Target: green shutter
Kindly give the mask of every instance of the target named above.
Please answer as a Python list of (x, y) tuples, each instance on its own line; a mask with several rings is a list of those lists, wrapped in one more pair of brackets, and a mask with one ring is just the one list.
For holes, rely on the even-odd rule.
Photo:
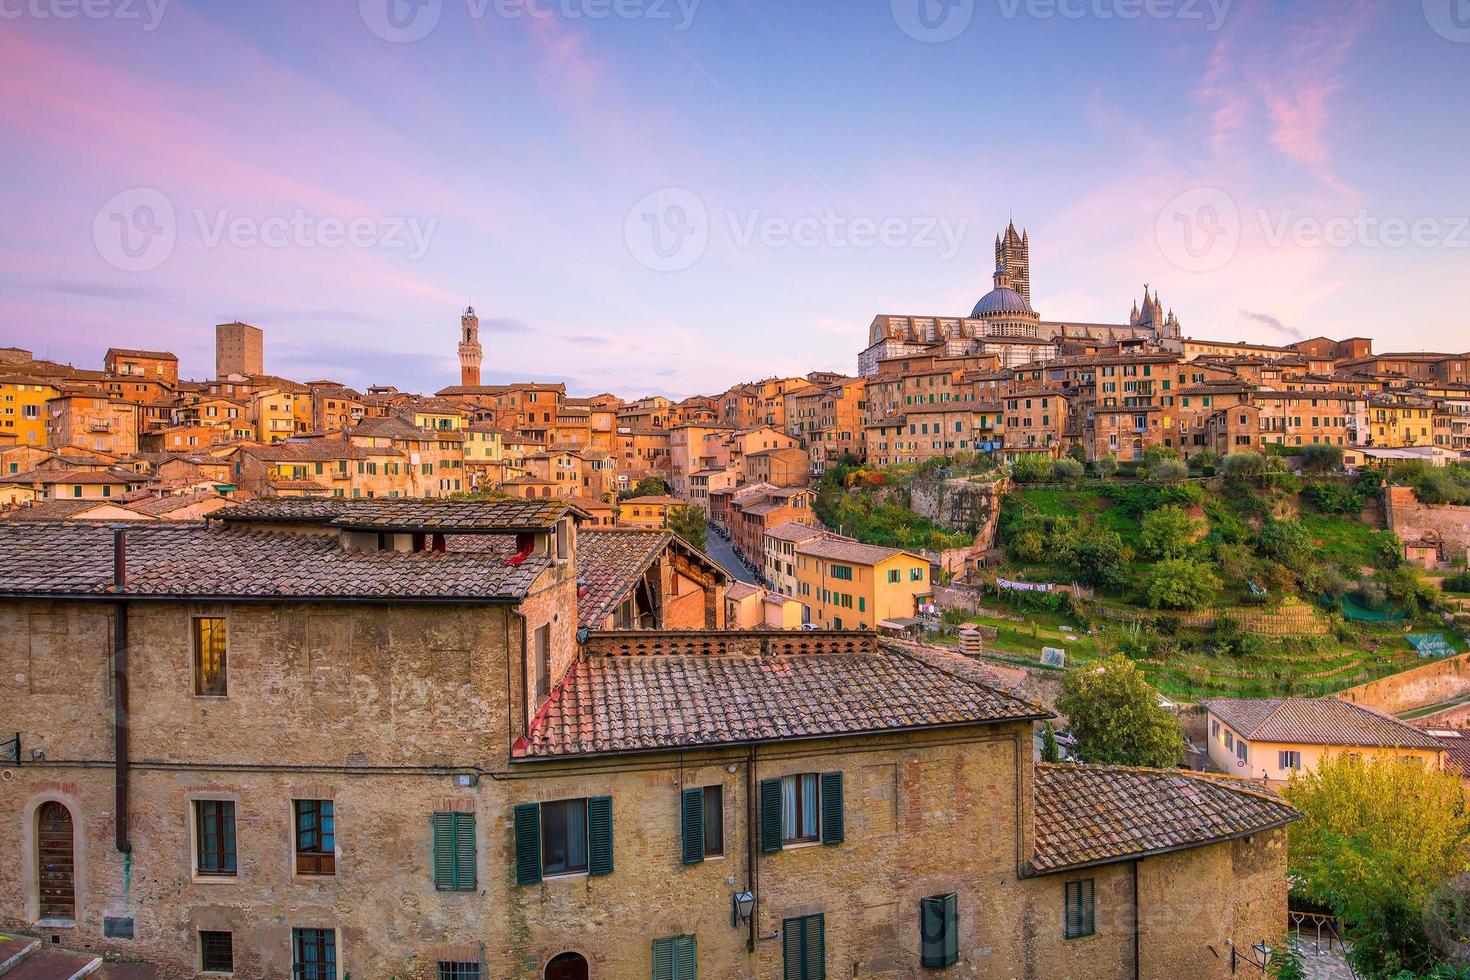
[(539, 803), (518, 804), (514, 811), (514, 823), (517, 885), (525, 885), (537, 883), (542, 880), (540, 818)]
[(824, 916), (819, 914), (783, 919), (783, 980), (825, 980), (825, 966)]
[(843, 777), (842, 772), (827, 772), (820, 775), (821, 838), (823, 845), (834, 845), (842, 843), (845, 839), (844, 828)]
[(701, 863), (704, 859), (705, 844), (704, 835), (704, 790), (700, 787), (683, 789), (681, 795), (682, 855), (684, 864)]
[(454, 846), (455, 888), (459, 890), (474, 891), (477, 887), (477, 876), (475, 817), (474, 813), (454, 813), (452, 822), (454, 826)]
[(654, 939), (652, 945), (652, 980), (675, 980), (674, 947), (674, 941), (672, 937)]
[(1092, 878), (1065, 883), (1065, 938), (1075, 938), (1093, 935), (1095, 928), (1094, 884)]
[(782, 827), (781, 778), (763, 779), (760, 785), (760, 827), (761, 849), (765, 854), (782, 850)]
[(601, 876), (610, 875), (614, 869), (612, 825), (612, 800), (610, 796), (589, 797), (587, 802), (588, 820), (588, 839), (589, 855), (588, 872), (590, 876)]
[(805, 980), (825, 980), (825, 953), (824, 916), (820, 914), (805, 916), (805, 925), (803, 967)]
[(697, 980), (697, 969), (696, 938), (692, 933), (675, 937), (673, 941), (674, 949), (674, 971), (675, 980)]
[(926, 968), (941, 969), (954, 964), (958, 957), (957, 914), (957, 894), (951, 894), (926, 898), (920, 900), (921, 940), (921, 965)]
[(804, 923), (802, 919), (795, 918), (783, 920), (783, 980), (803, 980), (804, 944)]
[(433, 848), (433, 871), (435, 888), (442, 891), (454, 889), (454, 830), (452, 818), (454, 814), (446, 812), (435, 812), (432, 816)]

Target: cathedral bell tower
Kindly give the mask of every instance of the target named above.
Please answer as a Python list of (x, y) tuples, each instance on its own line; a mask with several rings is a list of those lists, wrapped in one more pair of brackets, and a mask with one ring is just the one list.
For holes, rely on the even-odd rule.
[(457, 349), (461, 368), (461, 385), (468, 387), (479, 387), (481, 383), (481, 368), (483, 349), (478, 339), (479, 319), (472, 306), (468, 306), (461, 317), (461, 339)]

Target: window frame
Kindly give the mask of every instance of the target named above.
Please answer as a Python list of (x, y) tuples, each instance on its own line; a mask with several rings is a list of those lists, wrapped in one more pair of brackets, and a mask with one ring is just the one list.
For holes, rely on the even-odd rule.
[[(588, 874), (590, 866), (590, 851), (588, 797), (580, 797), (540, 802), (540, 830), (541, 872), (543, 878), (568, 877)], [(582, 859), (579, 866), (566, 862), (555, 871), (547, 858), (549, 841), (547, 818), (548, 808), (560, 808), (574, 807), (580, 805), (582, 821)], [(561, 828), (565, 845), (563, 851), (570, 853), (570, 838), (566, 836), (568, 823), (564, 822)]]
[[(292, 821), (293, 874), (306, 877), (334, 877), (337, 871), (336, 862), (335, 805), (332, 799), (292, 799)], [(315, 833), (318, 845), (314, 848), (303, 848), (303, 832), (302, 819), (309, 810), (314, 813), (316, 826), (308, 829), (305, 833)]]
[[(1089, 937), (1096, 934), (1095, 878), (1082, 878), (1064, 882), (1064, 939), (1070, 940)], [(1075, 907), (1078, 912), (1075, 920), (1070, 911)]]
[(480, 980), (483, 973), (482, 964), (478, 961), (452, 960), (435, 960), (435, 972), (436, 980)]
[[(238, 826), (236, 800), (226, 798), (195, 798), (190, 801), (192, 832), (193, 872), (196, 877), (212, 879), (233, 879), (239, 876), (238, 847)], [(212, 836), (218, 838), (217, 846), (210, 850), (206, 850), (206, 810), (213, 810), (213, 817), (217, 827)], [(224, 807), (228, 807), (229, 832), (223, 829)], [(206, 867), (205, 854), (211, 855), (211, 863), (219, 863), (221, 867)], [(226, 840), (230, 844), (226, 850)], [(228, 867), (223, 866), (228, 859)]]
[[(820, 774), (816, 772), (789, 773), (782, 776), (782, 828), (781, 843), (783, 848), (821, 842), (822, 807)], [(803, 782), (808, 779), (812, 780), (813, 790), (814, 810), (812, 824), (812, 832), (809, 836), (801, 834), (802, 821), (806, 815), (803, 803)], [(786, 814), (785, 809), (786, 785), (788, 780), (794, 781), (797, 788), (794, 794), (795, 804), (794, 815), (791, 822), (797, 831), (796, 836), (788, 837), (785, 832)]]
[[(200, 973), (230, 974), (234, 972), (233, 945), (233, 932), (226, 930), (197, 930), (197, 940), (199, 948)], [(211, 962), (211, 957), (218, 957), (221, 952), (217, 949), (211, 949), (211, 943), (219, 943), (219, 937), (224, 937), (223, 941), (225, 945), (224, 955), (228, 957), (228, 964), (221, 966), (218, 958)]]
[[(718, 859), (725, 857), (724, 842), (724, 814), (723, 785), (715, 784), (702, 787), (703, 830), (704, 842), (703, 856), (705, 860)], [(711, 822), (718, 838), (717, 844), (712, 846)]]
[[(303, 927), (292, 927), (291, 933), (292, 955), (292, 980), (338, 980), (339, 952), (335, 928)], [(306, 948), (304, 942), (309, 936), (324, 958), (320, 961), (309, 965), (303, 960), (302, 955)]]
[[(228, 665), (229, 655), (228, 622), (225, 616), (192, 616), (190, 630), (191, 660), (194, 685), (194, 697), (228, 698)], [(204, 650), (206, 623), (214, 623), (218, 626), (208, 628), (210, 632), (210, 644), (212, 647), (214, 630), (219, 630), (221, 640), (216, 670), (217, 678), (213, 684), (207, 686), (205, 681)]]

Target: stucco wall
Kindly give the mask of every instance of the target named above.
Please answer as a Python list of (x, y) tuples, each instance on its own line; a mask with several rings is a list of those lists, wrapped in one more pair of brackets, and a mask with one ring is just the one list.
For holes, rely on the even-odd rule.
[(1334, 696), (1392, 714), (1451, 701), (1470, 694), (1470, 654), (1461, 654), (1398, 673), (1339, 692)]

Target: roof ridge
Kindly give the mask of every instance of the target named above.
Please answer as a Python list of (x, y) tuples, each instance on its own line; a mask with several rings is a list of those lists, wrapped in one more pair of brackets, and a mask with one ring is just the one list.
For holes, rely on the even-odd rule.
[[(1041, 717), (1054, 717), (1053, 713), (1037, 702), (1016, 695), (996, 685), (986, 683), (955, 668), (939, 659), (950, 657), (962, 658), (963, 655), (936, 648), (927, 647), (921, 644), (912, 644), (925, 651), (926, 655), (935, 657), (938, 662), (933, 662), (920, 656), (916, 656), (914, 651), (906, 648), (906, 642), (885, 638), (880, 640), (877, 646), (879, 651), (888, 650), (922, 665), (930, 667), (971, 685), (1016, 702), (1030, 710), (1036, 711)], [(967, 658), (961, 662), (969, 663)]]
[(1278, 803), (1286, 802), (1280, 795), (1270, 790), (1256, 788), (1260, 781), (1247, 777), (1226, 773), (1213, 773), (1200, 770), (1107, 764), (1072, 763), (1066, 762), (1056, 763), (1036, 762), (1035, 768), (1065, 772), (1081, 770), (1175, 776), (1237, 792)]

